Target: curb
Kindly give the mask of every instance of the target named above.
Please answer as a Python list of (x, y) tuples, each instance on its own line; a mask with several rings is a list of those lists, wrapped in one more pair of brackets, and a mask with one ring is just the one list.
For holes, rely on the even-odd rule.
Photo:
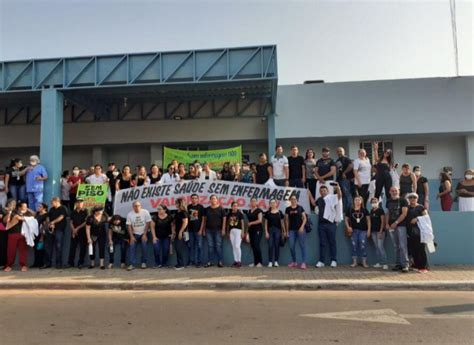
[(442, 291), (474, 291), (474, 281), (448, 281), (416, 282), (384, 281), (324, 280), (244, 280), (240, 281), (232, 280), (222, 280), (205, 279), (201, 280), (181, 280), (147, 281), (136, 280), (126, 281), (110, 281), (98, 280), (52, 282), (48, 281), (27, 280), (21, 281), (0, 281), (0, 290), (31, 290), (35, 289), (42, 290), (155, 290), (159, 291), (170, 290), (332, 290), (355, 290), (359, 291), (380, 290), (392, 291), (401, 290)]

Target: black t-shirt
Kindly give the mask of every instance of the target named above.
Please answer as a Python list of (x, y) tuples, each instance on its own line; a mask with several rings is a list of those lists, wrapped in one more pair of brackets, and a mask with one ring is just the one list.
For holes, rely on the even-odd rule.
[(10, 177), (9, 182), (10, 185), (21, 186), (25, 184), (25, 175), (21, 176), (18, 175), (19, 172), (23, 172), (26, 168), (27, 167), (23, 166), (22, 167), (18, 169), (10, 167), (6, 169), (6, 175), (7, 173)]
[(331, 223), (331, 222), (323, 217), (325, 210), (325, 201), (323, 197), (320, 197), (316, 200), (316, 204), (318, 208), (318, 219), (319, 223)]
[(271, 227), (277, 228), (281, 230), (282, 226), (281, 225), (281, 221), (284, 217), (282, 212), (280, 211), (273, 213), (270, 210), (265, 213), (265, 218), (267, 222), (268, 226), (268, 229), (273, 228)]
[[(346, 156), (342, 156), (344, 157), (339, 157), (336, 162), (337, 172), (337, 180), (340, 181), (343, 179), (342, 176), (343, 173), (348, 167), (352, 162), (352, 160)], [(351, 180), (354, 178), (353, 168), (346, 175), (346, 179)]]
[[(318, 174), (319, 176), (323, 176), (325, 175), (331, 171), (331, 167), (335, 166), (336, 168), (336, 164), (332, 158), (326, 158), (328, 159), (319, 158), (316, 163), (316, 167), (318, 168)], [(332, 176), (325, 179), (326, 180), (332, 180), (335, 178)]]
[(197, 232), (200, 230), (205, 210), (203, 206), (201, 204), (193, 205), (191, 204), (187, 206), (188, 211), (189, 221), (188, 226), (188, 230), (192, 232)]
[(236, 213), (233, 213), (230, 209), (227, 215), (227, 222), (228, 228), (229, 230), (234, 228), (242, 230), (243, 228), (242, 220), (244, 218), (242, 213), (239, 209)]
[(416, 193), (419, 195), (424, 195), (425, 193), (424, 184), (429, 182), (428, 181), (427, 178), (423, 176), (420, 176), (417, 180), (417, 188)]
[(378, 207), (377, 209), (371, 209), (370, 213), (371, 225), (371, 231), (374, 232), (380, 232), (381, 226), (381, 217), (384, 216), (385, 213), (382, 207)]
[[(469, 192), (473, 193), (474, 191), (474, 185), (465, 185), (461, 182), (458, 182), (457, 186), (456, 187), (456, 191), (463, 189), (467, 190)], [(470, 195), (462, 194), (464, 193), (459, 193), (459, 196), (462, 197), (466, 198), (470, 198), (474, 197), (474, 196)]]
[[(256, 208), (255, 210), (248, 210), (247, 213), (247, 217), (249, 222), (257, 221), (260, 214), (264, 213), (263, 212), (260, 208)], [(263, 224), (262, 223), (258, 224), (250, 225), (248, 230), (253, 232), (260, 231), (263, 229)]]
[(286, 208), (285, 213), (288, 217), (289, 225), (289, 229), (287, 230), (294, 231), (298, 231), (300, 228), (303, 222), (303, 216), (304, 210), (299, 204), (295, 209), (290, 206)]
[(270, 177), (269, 172), (268, 174), (268, 169), (271, 165), (268, 163), (264, 163), (263, 165), (259, 164), (256, 165), (256, 183), (259, 184), (263, 184), (267, 182)]
[(150, 184), (157, 184), (155, 183), (159, 182), (159, 181), (161, 177), (159, 173), (157, 176), (158, 177), (153, 177), (152, 174), (148, 174), (148, 177), (150, 181)]
[(206, 229), (210, 230), (211, 231), (221, 231), (222, 229), (223, 222), (225, 217), (225, 212), (223, 208), (219, 206), (215, 208), (213, 208), (209, 206), (205, 209), (206, 223)]
[(64, 231), (66, 227), (67, 223), (67, 211), (65, 207), (63, 206), (56, 207), (58, 208), (51, 207), (48, 213), (48, 215), (50, 222), (56, 220), (59, 216), (63, 215), (63, 219), (55, 224), (55, 231)]
[(143, 186), (145, 183), (146, 179), (147, 178), (141, 175), (137, 177), (136, 178), (136, 186)]
[(228, 170), (229, 171), (222, 170), (221, 173), (221, 180), (228, 181), (234, 181), (235, 179), (235, 175), (232, 171)]
[(303, 168), (305, 168), (304, 158), (302, 156), (292, 157), (294, 156), (289, 156), (288, 158), (287, 156), (289, 167), (289, 179), (302, 179), (302, 172)]
[[(408, 207), (408, 203), (407, 200), (402, 198), (396, 199), (389, 198), (386, 203), (386, 208), (388, 209), (389, 215), (389, 223), (390, 225), (394, 223), (402, 213), (402, 208), (404, 207)], [(402, 222), (397, 225), (399, 226), (406, 226), (406, 217)]]
[(349, 223), (352, 228), (364, 231), (368, 230), (367, 216), (369, 216), (369, 212), (364, 208), (361, 208), (361, 209), (357, 211), (353, 208), (351, 207), (348, 211), (347, 209), (346, 215), (349, 219)]
[(123, 176), (120, 176), (118, 180), (119, 180), (119, 186), (120, 190), (127, 189), (131, 187), (131, 179), (133, 178), (127, 179), (129, 180), (124, 180)]
[(107, 170), (106, 175), (109, 180), (109, 187), (113, 196), (115, 193), (115, 185), (116, 179), (121, 175), (119, 175), (116, 177), (115, 178), (112, 171), (108, 171)]
[(74, 226), (75, 227), (76, 227), (84, 223), (86, 220), (88, 216), (88, 212), (87, 209), (83, 209), (79, 210), (75, 209), (71, 214), (71, 220)]
[(417, 224), (410, 224), (413, 219), (423, 215), (424, 210), (425, 212), (425, 207), (419, 204), (418, 204), (414, 207), (409, 206), (408, 208), (406, 220), (408, 233), (411, 235), (413, 229), (418, 227)]
[(377, 176), (382, 177), (390, 174), (390, 167), (387, 163), (378, 162), (375, 166)]
[(183, 179), (186, 180), (195, 180), (197, 177), (194, 175), (189, 174), (191, 173), (187, 173), (185, 174)]
[[(187, 211), (178, 211), (175, 215), (174, 217), (176, 233), (178, 233), (181, 229), (183, 225), (184, 221), (184, 219), (188, 219), (188, 215)], [(186, 227), (185, 230), (183, 231), (186, 231)]]
[(120, 239), (125, 240), (123, 239), (128, 239), (128, 232), (126, 226), (126, 219), (122, 218), (121, 217), (121, 221), (118, 225), (111, 223), (108, 228), (112, 231), (112, 237), (115, 241), (115, 239)]
[(108, 225), (107, 218), (107, 217), (104, 213), (99, 221), (97, 221), (93, 215), (89, 216), (86, 223), (90, 228), (90, 235), (95, 237), (102, 236), (106, 235), (107, 223)]
[(39, 214), (40, 213), (36, 214), (35, 218), (37, 221), (40, 228), (41, 230), (41, 228), (47, 219), (49, 213)]
[(169, 215), (162, 219), (157, 215), (152, 218), (152, 219), (155, 224), (155, 232), (158, 239), (165, 239), (169, 237), (172, 233), (172, 226), (173, 218)]

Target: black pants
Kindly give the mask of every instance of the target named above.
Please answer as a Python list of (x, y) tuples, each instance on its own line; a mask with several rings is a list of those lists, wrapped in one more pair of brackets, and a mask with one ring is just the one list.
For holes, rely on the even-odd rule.
[(68, 264), (72, 267), (76, 266), (75, 265), (75, 260), (77, 248), (79, 247), (79, 256), (78, 265), (83, 267), (87, 251), (87, 237), (86, 239), (85, 229), (81, 229), (78, 233), (76, 237), (72, 238), (71, 236)]
[(91, 262), (95, 262), (95, 260), (97, 253), (97, 247), (98, 245), (99, 258), (101, 259), (105, 259), (105, 251), (107, 239), (106, 233), (102, 233), (97, 236), (91, 236), (93, 249), (93, 253), (90, 257)]
[(34, 262), (32, 267), (37, 268), (39, 268), (43, 266), (44, 264), (44, 256), (45, 252), (44, 247), (40, 250), (38, 249), (38, 245), (40, 241), (40, 236), (38, 236), (37, 238), (36, 236), (34, 243), (35, 243), (34, 248)]
[(361, 196), (363, 199), (363, 207), (366, 208), (367, 206), (368, 199), (370, 194), (369, 191), (369, 184), (364, 184), (359, 187), (358, 184), (356, 187), (357, 195)]
[(262, 254), (260, 246), (260, 244), (262, 237), (262, 232), (261, 230), (255, 231), (256, 230), (253, 230), (249, 231), (250, 242), (253, 253), (254, 259), (254, 264), (256, 265), (260, 263), (261, 265), (262, 263)]
[(185, 257), (184, 258), (185, 253), (187, 250), (187, 246), (184, 240), (184, 239), (179, 240), (177, 237), (174, 241), (175, 251), (176, 249), (177, 265), (179, 267), (184, 267)]
[(6, 266), (7, 262), (7, 258), (8, 238), (8, 231), (2, 231), (4, 230), (0, 231), (0, 267), (2, 267)]
[(389, 173), (384, 173), (386, 174), (377, 175), (376, 178), (376, 187), (375, 196), (376, 198), (380, 198), (383, 188), (385, 191), (385, 197), (388, 199), (390, 196), (389, 192), (392, 185), (392, 179)]
[(313, 197), (316, 197), (316, 192), (317, 180), (312, 178), (306, 180), (306, 186), (310, 191), (311, 192)]
[(408, 240), (408, 247), (411, 255), (412, 255), (414, 263), (414, 268), (421, 269), (428, 269), (428, 264), (425, 246), (425, 244), (421, 242), (421, 237), (414, 234), (410, 234)]

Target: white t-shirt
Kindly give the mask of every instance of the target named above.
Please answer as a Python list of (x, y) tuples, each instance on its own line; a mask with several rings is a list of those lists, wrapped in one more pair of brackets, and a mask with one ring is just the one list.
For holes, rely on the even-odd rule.
[(354, 160), (353, 165), (353, 169), (358, 171), (359, 177), (359, 178), (362, 184), (369, 184), (371, 180), (371, 167), (370, 160), (366, 158), (365, 160), (362, 160), (358, 158)]
[(136, 212), (132, 210), (127, 216), (126, 224), (132, 226), (133, 233), (139, 235), (143, 235), (145, 231), (146, 223), (152, 222), (151, 221), (151, 217), (149, 211), (145, 210), (146, 209), (141, 209), (139, 213), (136, 213)]
[[(208, 175), (205, 171), (203, 171), (201, 172), (199, 177), (198, 180), (201, 181), (207, 181), (205, 180), (213, 181), (217, 180), (217, 175), (215, 171), (211, 170), (210, 170)], [(206, 178), (207, 177), (209, 178)]]
[(163, 174), (159, 182), (160, 183), (168, 184), (169, 183), (179, 182), (180, 180), (180, 178), (178, 174), (176, 174), (170, 175), (168, 172)]
[(271, 163), (273, 170), (273, 179), (276, 180), (281, 180), (286, 179), (285, 170), (284, 168), (289, 166), (288, 160), (286, 156), (282, 155), (284, 156), (282, 156), (278, 158), (276, 156), (272, 156), (270, 163)]
[(86, 179), (86, 183), (91, 184), (106, 184), (108, 180), (107, 176), (104, 174), (102, 174), (98, 176), (94, 174), (89, 176)]

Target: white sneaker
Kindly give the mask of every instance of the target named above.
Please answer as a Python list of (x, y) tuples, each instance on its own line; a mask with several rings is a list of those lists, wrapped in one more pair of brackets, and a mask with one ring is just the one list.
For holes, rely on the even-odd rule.
[(315, 266), (317, 268), (321, 268), (325, 267), (325, 264), (322, 262), (320, 261), (319, 260)]
[(384, 270), (388, 270), (389, 269), (388, 265), (383, 265), (382, 269)]
[(381, 263), (376, 263), (378, 264), (373, 265), (373, 268), (380, 268), (383, 266), (379, 264)]
[(147, 267), (146, 263), (142, 263), (141, 266), (142, 269), (146, 269)]
[(263, 267), (261, 263), (259, 263), (255, 266), (259, 268)]
[(331, 265), (332, 268), (336, 268), (337, 266), (337, 262), (335, 261), (331, 261), (330, 267)]
[(247, 266), (252, 268), (256, 266), (254, 265), (256, 264), (252, 263)]
[(269, 268), (273, 267), (273, 266), (272, 262), (269, 262), (268, 265)]
[(278, 262), (276, 262), (272, 265), (275, 267), (279, 267), (279, 266)]

